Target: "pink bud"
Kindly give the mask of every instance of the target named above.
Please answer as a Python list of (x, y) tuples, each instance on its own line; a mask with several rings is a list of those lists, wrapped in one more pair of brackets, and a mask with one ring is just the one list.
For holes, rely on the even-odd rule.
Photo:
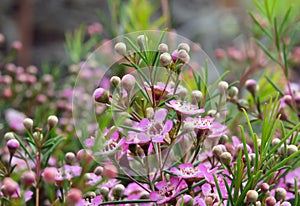
[(103, 176), (108, 178), (112, 179), (117, 177), (118, 172), (117, 168), (113, 165), (105, 165), (103, 171)]
[(4, 185), (3, 193), (8, 196), (12, 196), (13, 194), (17, 192), (18, 186), (18, 185), (12, 178), (8, 177), (6, 177), (3, 181), (3, 187)]
[(48, 167), (46, 168), (45, 168), (43, 173), (42, 175), (44, 179), (45, 182), (48, 183), (54, 183), (55, 181), (56, 176), (57, 172), (57, 168), (53, 167)]
[(11, 154), (15, 153), (15, 152), (20, 146), (19, 142), (17, 141), (19, 140), (14, 139), (10, 139), (7, 143), (7, 148), (8, 146), (9, 151)]
[(82, 193), (79, 189), (73, 188), (71, 188), (68, 192), (67, 197), (68, 195), (68, 200), (72, 203), (78, 203), (82, 198)]
[(35, 173), (32, 171), (28, 171), (24, 172), (21, 178), (22, 182), (25, 186), (29, 187), (34, 184), (36, 177)]
[(132, 92), (130, 91), (134, 88), (136, 81), (136, 80), (134, 76), (130, 74), (127, 74), (123, 76), (121, 82), (121, 83), (123, 87), (127, 92)]
[(22, 42), (18, 41), (14, 41), (12, 44), (12, 48), (18, 51), (20, 51), (23, 47), (23, 46)]

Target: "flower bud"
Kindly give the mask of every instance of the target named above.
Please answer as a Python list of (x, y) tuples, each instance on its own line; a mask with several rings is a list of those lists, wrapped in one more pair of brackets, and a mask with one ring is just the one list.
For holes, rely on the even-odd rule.
[(219, 144), (226, 144), (224, 143), (228, 142), (228, 136), (227, 135), (223, 135), (220, 137)]
[(108, 103), (109, 101), (109, 91), (106, 90), (102, 88), (98, 88), (94, 91), (93, 96), (95, 101), (101, 103)]
[(79, 189), (73, 188), (71, 188), (68, 192), (67, 196), (69, 201), (72, 203), (78, 203), (82, 198), (82, 193)]
[(233, 86), (229, 88), (231, 89), (228, 90), (228, 96), (232, 98), (236, 97), (237, 96), (239, 91), (237, 87)]
[(214, 156), (218, 158), (222, 155), (223, 152), (225, 152), (224, 145), (217, 145), (213, 147), (212, 150)]
[(23, 124), (26, 130), (30, 130), (28, 131), (32, 130), (33, 124), (33, 120), (29, 118), (25, 118), (23, 121)]
[(286, 191), (284, 188), (277, 188), (275, 191), (275, 198), (277, 201), (284, 200), (285, 200), (287, 192)]
[(221, 60), (225, 58), (226, 54), (226, 52), (222, 49), (217, 49), (216, 48), (215, 53), (216, 58)]
[(272, 196), (268, 196), (270, 197), (267, 197), (265, 201), (266, 205), (267, 206), (275, 206), (276, 204), (276, 199)]
[(223, 152), (220, 157), (221, 162), (225, 165), (227, 166), (231, 166), (230, 165), (232, 161), (232, 155), (228, 152)]
[(285, 95), (283, 98), (285, 103), (288, 105), (292, 105), (292, 99), (291, 95)]
[(167, 66), (172, 62), (172, 58), (170, 54), (166, 52), (160, 55), (160, 61), (163, 66)]
[(163, 53), (168, 52), (168, 45), (164, 43), (160, 43), (162, 44), (159, 44), (158, 49), (159, 52)]
[(8, 177), (6, 177), (5, 179), (4, 177), (3, 183), (3, 187), (1, 189), (4, 194), (8, 196), (11, 196), (15, 194), (16, 193), (19, 186), (18, 186), (17, 182), (15, 182), (12, 178)]
[(281, 140), (278, 138), (274, 138), (271, 143), (272, 147), (274, 147), (279, 144)]
[(255, 203), (257, 201), (258, 197), (258, 193), (254, 190), (249, 190), (246, 194), (246, 202), (249, 203)]
[(121, 79), (117, 76), (113, 76), (110, 80), (111, 85), (115, 87), (118, 87), (120, 85), (121, 81)]
[(94, 169), (94, 173), (99, 176), (103, 173), (103, 167), (102, 166), (98, 166)]
[(262, 205), (260, 201), (257, 201), (255, 204), (255, 206), (261, 206)]
[(57, 123), (58, 123), (58, 119), (57, 116), (53, 115), (50, 115), (48, 118), (48, 123), (49, 129), (51, 129), (55, 127), (56, 127)]
[(111, 179), (116, 178), (118, 174), (118, 169), (113, 165), (105, 165), (103, 171), (103, 176)]
[(131, 92), (135, 85), (136, 81), (135, 77), (134, 76), (130, 74), (127, 74), (123, 76), (121, 82), (122, 85), (125, 90), (129, 93)]
[(8, 147), (10, 153), (13, 154), (14, 154), (19, 147), (20, 147), (20, 142), (19, 144), (18, 140), (14, 139), (10, 139), (7, 143), (7, 147)]
[(144, 35), (139, 35), (137, 38), (137, 43), (140, 49), (143, 49), (145, 47), (146, 43), (148, 40), (148, 38)]
[(288, 145), (287, 148), (287, 152), (289, 156), (298, 151), (298, 147), (295, 145)]
[(148, 107), (147, 109), (146, 107), (146, 117), (150, 119), (154, 117), (154, 109), (152, 107)]
[(108, 188), (104, 186), (105, 187), (101, 187), (100, 190), (100, 194), (105, 198), (108, 196), (109, 192), (109, 188)]
[(8, 141), (12, 139), (15, 139), (14, 134), (13, 132), (8, 132), (6, 133), (5, 133), (4, 137), (5, 141)]
[(118, 184), (112, 188), (112, 195), (116, 198), (114, 199), (119, 199), (123, 196), (125, 189), (124, 185), (120, 184)]
[(126, 56), (126, 44), (122, 42), (120, 42), (116, 44), (114, 48), (117, 53), (123, 56)]
[(75, 161), (76, 157), (74, 153), (72, 152), (67, 152), (65, 155), (65, 160), (67, 164), (71, 164)]
[(280, 206), (292, 206), (290, 202), (285, 201), (281, 203)]
[(269, 192), (269, 189), (270, 187), (268, 183), (263, 183), (261, 186), (261, 190), (264, 194), (265, 193)]
[(206, 206), (213, 206), (213, 198), (210, 196), (206, 196), (205, 198), (205, 202)]
[(178, 53), (178, 58), (181, 59), (184, 63), (188, 63), (190, 59), (190, 57), (188, 53), (184, 50), (179, 50)]
[(180, 43), (178, 46), (178, 51), (183, 50), (184, 50), (188, 53), (190, 50), (190, 46), (186, 43)]
[(93, 159), (92, 155), (91, 157), (90, 151), (84, 150), (86, 149), (82, 149), (78, 151), (76, 155), (76, 156), (79, 161), (87, 162), (85, 163), (90, 163)]
[(54, 183), (55, 181), (56, 176), (57, 172), (57, 168), (53, 167), (47, 167), (46, 169), (45, 167), (43, 174), (42, 173), (43, 178), (46, 183)]
[(256, 81), (252, 79), (248, 79), (245, 83), (245, 85), (248, 91), (254, 96), (258, 90), (258, 86)]
[(219, 92), (223, 94), (226, 93), (229, 85), (228, 84), (226, 81), (220, 81), (218, 85), (218, 90), (221, 91)]
[(22, 183), (27, 187), (29, 187), (33, 185), (35, 183), (36, 177), (35, 173), (32, 171), (27, 171), (25, 172), (24, 172), (21, 178)]
[(177, 61), (178, 57), (178, 50), (174, 50), (171, 55), (172, 57), (172, 59), (175, 63)]
[(178, 199), (177, 204), (176, 202), (176, 206), (180, 206), (182, 205), (189, 206), (193, 206), (193, 202), (194, 202), (192, 197), (189, 195), (183, 195), (183, 197)]
[(197, 90), (193, 90), (191, 94), (192, 102), (192, 103), (196, 104), (201, 101), (203, 100), (203, 95), (201, 91)]

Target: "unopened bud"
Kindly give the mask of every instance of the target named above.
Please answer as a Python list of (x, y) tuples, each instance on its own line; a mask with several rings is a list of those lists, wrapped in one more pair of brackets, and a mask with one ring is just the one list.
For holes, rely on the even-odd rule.
[(120, 42), (116, 44), (114, 48), (117, 53), (123, 56), (126, 56), (126, 44), (122, 42)]
[(140, 49), (144, 49), (145, 46), (147, 41), (148, 41), (148, 38), (144, 35), (139, 35), (137, 38), (137, 43)]
[(67, 196), (69, 201), (72, 203), (78, 203), (82, 198), (82, 193), (79, 189), (73, 188), (71, 188), (68, 192)]
[(285, 200), (287, 192), (286, 191), (284, 188), (277, 188), (275, 191), (275, 198), (277, 201), (284, 200)]
[(286, 95), (282, 98), (284, 98), (284, 102), (288, 105), (291, 105), (292, 103), (292, 99), (291, 95)]
[(246, 202), (249, 203), (255, 203), (257, 201), (258, 197), (258, 193), (254, 190), (249, 190), (246, 194)]
[(231, 89), (228, 90), (228, 96), (232, 98), (236, 97), (237, 96), (239, 91), (237, 87), (233, 86), (229, 88)]
[(279, 144), (281, 140), (278, 138), (274, 138), (271, 143), (272, 147), (274, 147)]
[(71, 164), (75, 161), (76, 157), (74, 153), (72, 152), (67, 152), (65, 155), (65, 160), (67, 164)]
[(103, 167), (102, 166), (98, 166), (94, 169), (94, 173), (99, 176), (100, 175), (101, 175), (103, 171)]
[(285, 201), (281, 203), (280, 206), (292, 206), (290, 202)]
[(172, 58), (170, 54), (166, 52), (160, 55), (160, 61), (163, 66), (167, 66), (172, 62)]
[(21, 178), (22, 183), (27, 187), (29, 187), (33, 185), (35, 183), (36, 177), (35, 173), (32, 171), (27, 171), (25, 172), (24, 172)]
[(190, 50), (190, 46), (186, 43), (180, 43), (178, 46), (178, 52), (180, 50), (184, 50), (188, 53)]
[(124, 193), (125, 189), (124, 185), (120, 184), (118, 184), (112, 188), (112, 195), (116, 198), (114, 199), (118, 199), (122, 197)]
[(188, 63), (190, 59), (190, 57), (188, 53), (184, 50), (179, 50), (178, 53), (178, 58), (181, 59), (184, 63)]
[(159, 52), (163, 53), (168, 52), (168, 45), (164, 43), (160, 43), (162, 44), (159, 44), (158, 49)]
[(152, 107), (148, 107), (147, 109), (146, 107), (146, 117), (150, 119), (154, 117), (154, 109)]
[(108, 197), (109, 192), (109, 188), (108, 188), (104, 186), (105, 187), (101, 187), (100, 189), (100, 193), (104, 198)]
[(14, 134), (13, 132), (8, 132), (6, 133), (5, 133), (4, 137), (5, 141), (8, 141), (12, 139), (15, 139)]
[(16, 152), (16, 151), (20, 146), (20, 144), (18, 140), (14, 139), (10, 139), (7, 143), (7, 147), (8, 147), (10, 153), (12, 154)]
[(213, 147), (212, 150), (214, 156), (218, 158), (222, 155), (223, 152), (225, 152), (224, 147), (224, 145), (217, 145)]
[(121, 82), (122, 85), (125, 90), (129, 93), (131, 92), (135, 85), (136, 81), (135, 77), (134, 76), (130, 74), (127, 74), (123, 76)]
[(58, 123), (58, 119), (57, 116), (53, 115), (50, 115), (48, 118), (48, 123), (49, 129), (51, 129), (55, 127), (56, 127), (57, 123)]
[(254, 96), (258, 90), (258, 86), (256, 81), (252, 79), (250, 79), (246, 81), (245, 84), (246, 87), (249, 92)]
[(298, 151), (298, 147), (295, 145), (288, 145), (287, 147), (287, 151), (288, 155), (292, 155), (294, 153)]
[(273, 196), (268, 196), (270, 197), (267, 197), (265, 201), (266, 205), (267, 206), (275, 206), (277, 201), (276, 200)]
[(26, 118), (23, 120), (23, 124), (26, 130), (30, 130), (28, 131), (32, 130), (33, 124), (33, 120), (30, 118)]
[(192, 103), (196, 104), (201, 101), (203, 100), (203, 95), (201, 91), (197, 90), (193, 90), (191, 94), (192, 102)]
[(218, 90), (221, 91), (219, 92), (223, 94), (226, 93), (229, 85), (228, 84), (226, 81), (220, 81), (218, 85)]
[(225, 165), (227, 166), (231, 166), (230, 165), (232, 161), (232, 155), (228, 152), (223, 152), (220, 157), (221, 162)]
[(269, 189), (270, 187), (268, 183), (263, 183), (261, 186), (261, 190), (264, 194), (265, 193), (269, 192)]
[(94, 91), (93, 96), (95, 101), (101, 103), (108, 103), (109, 101), (109, 91), (108, 91), (103, 88), (98, 88)]
[(121, 79), (117, 76), (113, 76), (110, 80), (111, 85), (115, 87), (118, 87), (120, 85)]

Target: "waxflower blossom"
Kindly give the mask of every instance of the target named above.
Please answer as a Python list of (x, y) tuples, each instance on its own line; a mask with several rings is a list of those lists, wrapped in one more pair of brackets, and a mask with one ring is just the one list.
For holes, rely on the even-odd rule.
[(154, 191), (150, 193), (150, 198), (151, 200), (156, 201), (157, 204), (161, 204), (166, 203), (170, 201), (177, 196), (175, 195), (179, 193), (178, 192), (187, 186), (185, 182), (180, 180), (178, 177), (174, 177), (170, 179), (170, 183), (168, 184), (166, 180), (163, 180), (159, 182), (155, 185), (158, 190), (159, 191)]
[(208, 138), (212, 138), (219, 137), (226, 134), (227, 132), (227, 127), (223, 125), (218, 122), (214, 122), (214, 118), (210, 117), (211, 116), (207, 116), (203, 118), (200, 117), (196, 118), (187, 117), (183, 124), (188, 124), (192, 126), (193, 128), (206, 134)]
[(198, 167), (194, 167), (194, 165), (190, 163), (186, 163), (184, 164), (180, 164), (176, 169), (175, 167), (170, 170), (171, 172), (184, 179), (187, 181), (192, 182), (197, 181), (204, 178), (205, 177), (203, 173)]
[(140, 141), (141, 142), (145, 143), (150, 141), (155, 142), (164, 142), (164, 139), (168, 133), (172, 128), (173, 124), (171, 120), (167, 120), (164, 124), (167, 114), (167, 110), (165, 109), (160, 109), (155, 112), (154, 117), (155, 118), (151, 119), (145, 118), (141, 120), (139, 124), (139, 128), (141, 128), (142, 132), (138, 133), (137, 137)]
[(174, 110), (180, 114), (193, 116), (199, 114), (203, 113), (204, 111), (204, 109), (199, 109), (198, 106), (191, 104), (185, 101), (176, 100), (172, 100), (168, 103), (166, 103), (167, 106), (174, 109)]

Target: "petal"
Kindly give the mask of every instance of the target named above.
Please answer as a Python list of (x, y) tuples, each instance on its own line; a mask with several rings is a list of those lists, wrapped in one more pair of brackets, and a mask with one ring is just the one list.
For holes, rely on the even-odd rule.
[(144, 133), (139, 133), (137, 136), (137, 137), (140, 141), (141, 142), (143, 143), (148, 142), (150, 141), (150, 137)]
[(151, 199), (149, 200), (156, 201), (160, 198), (160, 197), (159, 193), (156, 191), (152, 191), (154, 192), (151, 192), (149, 198)]
[(160, 109), (156, 111), (154, 116), (154, 120), (158, 122), (163, 122), (165, 119), (167, 114), (167, 110), (163, 108), (161, 109)]
[(165, 131), (163, 132), (167, 132), (166, 133), (170, 131), (171, 130), (173, 126), (173, 122), (170, 120), (168, 120), (165, 125)]
[(145, 118), (141, 120), (139, 124), (139, 127), (143, 130), (145, 131), (147, 127), (147, 126), (149, 123), (150, 122), (149, 119)]

